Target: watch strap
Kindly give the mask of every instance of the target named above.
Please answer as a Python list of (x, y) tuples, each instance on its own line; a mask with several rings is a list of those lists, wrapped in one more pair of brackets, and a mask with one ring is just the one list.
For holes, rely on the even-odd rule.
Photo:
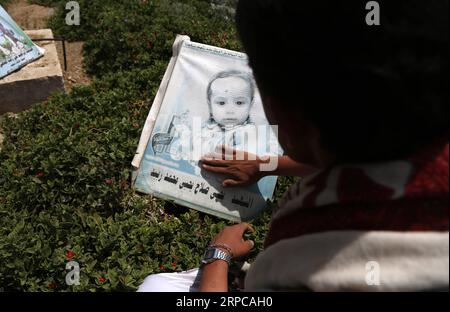
[(203, 264), (208, 264), (213, 262), (217, 260), (221, 260), (226, 261), (229, 265), (231, 262), (232, 258), (230, 254), (218, 248), (208, 248), (205, 253), (204, 257), (202, 261)]

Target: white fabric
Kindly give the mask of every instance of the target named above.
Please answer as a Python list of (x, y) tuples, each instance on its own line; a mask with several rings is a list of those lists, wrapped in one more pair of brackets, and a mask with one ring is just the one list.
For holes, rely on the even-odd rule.
[[(326, 291), (421, 291), (448, 288), (449, 282), (449, 233), (425, 232), (374, 232), (340, 231), (309, 235), (283, 240), (275, 244), (260, 254), (250, 268), (246, 278), (245, 291), (299, 290)], [(371, 285), (370, 273), (368, 270), (374, 269), (369, 265), (375, 261), (379, 266), (379, 285)]]
[(179, 273), (168, 273), (154, 274), (147, 277), (139, 287), (138, 292), (198, 292), (200, 284), (201, 272), (199, 269), (195, 269)]

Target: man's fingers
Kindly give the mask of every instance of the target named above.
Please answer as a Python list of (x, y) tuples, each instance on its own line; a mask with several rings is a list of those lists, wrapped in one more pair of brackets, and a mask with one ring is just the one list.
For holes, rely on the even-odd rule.
[(226, 167), (230, 164), (227, 161), (218, 159), (210, 158), (202, 158), (201, 160), (203, 164), (204, 164), (217, 167)]
[(242, 234), (241, 234), (242, 236), (245, 232), (249, 231), (253, 233), (254, 231), (253, 227), (249, 224), (244, 222), (242, 223), (241, 223), (237, 225), (239, 228)]
[(228, 174), (227, 168), (225, 167), (221, 167), (206, 165), (208, 164), (203, 164), (202, 167), (206, 170), (210, 172), (221, 174)]
[(223, 187), (236, 187), (242, 185), (242, 182), (241, 182), (234, 180), (230, 179), (228, 179), (223, 182)]
[(252, 240), (248, 240), (244, 242), (247, 246), (249, 250), (253, 249), (253, 248), (255, 245), (254, 241)]

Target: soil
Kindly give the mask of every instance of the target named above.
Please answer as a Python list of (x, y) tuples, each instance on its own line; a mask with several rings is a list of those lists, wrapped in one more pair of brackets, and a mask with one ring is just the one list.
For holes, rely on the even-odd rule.
[(6, 8), (7, 11), (16, 22), (24, 29), (38, 29), (47, 28), (46, 25), (47, 20), (54, 14), (54, 9), (52, 8), (42, 6), (33, 4), (29, 4), (27, 0), (15, 0), (10, 3)]
[[(6, 8), (7, 11), (22, 29), (26, 30), (47, 28), (47, 21), (55, 12), (54, 8), (33, 4), (29, 4), (27, 0), (13, 0)], [(67, 71), (64, 71), (64, 62), (62, 44), (61, 42), (56, 42), (58, 54), (64, 75), (66, 91), (70, 91), (74, 85), (85, 85), (91, 83), (91, 78), (85, 72), (83, 68), (83, 42), (66, 42)]]

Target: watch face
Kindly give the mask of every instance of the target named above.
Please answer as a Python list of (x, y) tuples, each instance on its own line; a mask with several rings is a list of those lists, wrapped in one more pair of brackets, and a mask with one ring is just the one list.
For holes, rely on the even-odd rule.
[(214, 258), (214, 253), (215, 253), (214, 249), (207, 249), (204, 255), (204, 258), (202, 262), (206, 264), (211, 262), (214, 261), (213, 256)]
[(214, 249), (208, 249), (205, 254), (205, 258), (207, 259), (211, 259), (214, 255), (215, 251)]
[(213, 248), (206, 250), (202, 261), (203, 264), (209, 264), (217, 260), (223, 260), (230, 264), (231, 258), (231, 257), (219, 249)]

